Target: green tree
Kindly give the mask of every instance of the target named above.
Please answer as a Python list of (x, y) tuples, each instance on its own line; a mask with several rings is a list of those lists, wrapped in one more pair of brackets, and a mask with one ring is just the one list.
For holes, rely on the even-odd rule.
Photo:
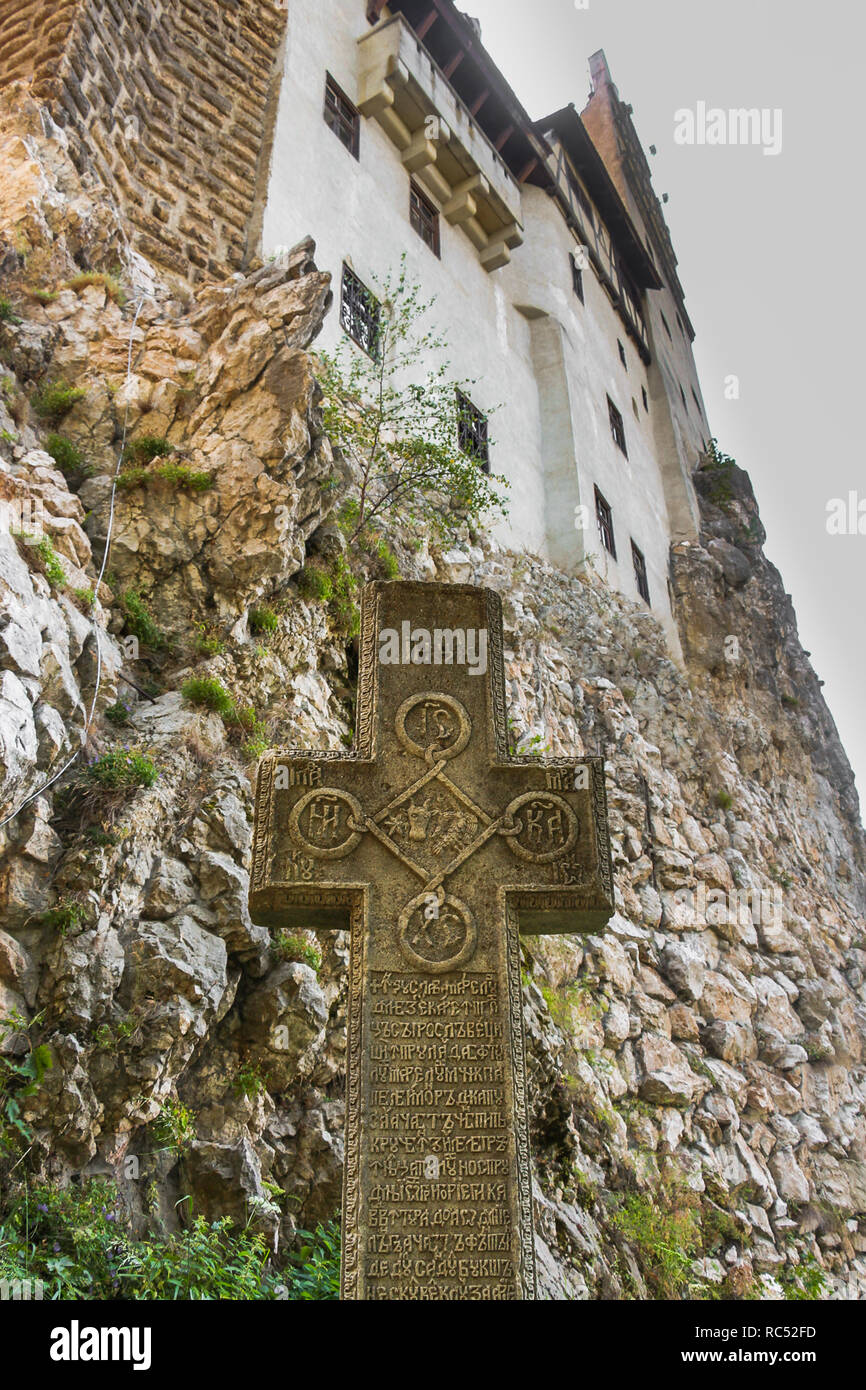
[(343, 508), (342, 519), (350, 544), (370, 534), (370, 527), (388, 514), (429, 527), (442, 536), (451, 533), (461, 520), (506, 514), (504, 491), (508, 485), (504, 477), (485, 472), (477, 453), (460, 447), (459, 436), (463, 398), (473, 383), (451, 378), (446, 341), (426, 320), (435, 300), (422, 301), (418, 287), (408, 281), (404, 256), (399, 273), (376, 286), (378, 298), (368, 291), (366, 351), (346, 338), (334, 355), (321, 354), (320, 378), (324, 393), (323, 415), (326, 431), (357, 465), (359, 493)]

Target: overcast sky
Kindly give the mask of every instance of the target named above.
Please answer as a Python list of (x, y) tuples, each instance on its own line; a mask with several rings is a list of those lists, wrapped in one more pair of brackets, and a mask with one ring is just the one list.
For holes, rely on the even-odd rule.
[[(866, 512), (866, 470), (862, 430), (864, 294), (863, 92), (866, 26), (860, 5), (844, 0), (663, 0), (592, 0), (582, 9), (571, 0), (467, 0), (463, 7), (481, 20), (484, 42), (533, 118), (573, 101), (580, 111), (589, 95), (588, 58), (603, 47), (621, 98), (634, 106), (634, 122), (645, 149), (657, 146), (650, 162), (657, 194), (670, 194), (666, 211), (696, 339), (697, 363), (713, 434), (752, 478), (768, 537), (766, 548), (794, 599), (802, 643), (808, 649), (855, 772), (862, 803), (866, 798), (864, 607), (866, 603), (866, 534), (828, 535), (827, 502), (856, 490)], [(782, 111), (782, 145), (778, 156), (765, 156), (759, 146), (680, 146), (674, 140), (675, 112), (703, 103), (718, 108), (756, 107)], [(733, 373), (740, 379), (740, 400), (725, 400), (725, 378)]]

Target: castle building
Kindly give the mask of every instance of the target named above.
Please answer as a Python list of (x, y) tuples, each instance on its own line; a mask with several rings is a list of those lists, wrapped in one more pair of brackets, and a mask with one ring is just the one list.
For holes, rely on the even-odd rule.
[(159, 0), (25, 0), (0, 6), (0, 86), (24, 80), (71, 136), (82, 168), (89, 166), (122, 204), (138, 248), (170, 273), (223, 276), (312, 234), (318, 265), (332, 274), (336, 303), (319, 343), (329, 350), (348, 334), (359, 352), (370, 349), (374, 288), (398, 269), (402, 258), (449, 343), (449, 370), (474, 384), (460, 411), (463, 447), (509, 483), (509, 519), (498, 528), (501, 539), (576, 573), (589, 561), (611, 586), (652, 609), (679, 652), (668, 581), (670, 545), (696, 537), (699, 515), (690, 476), (710, 436), (692, 351), (693, 336), (670, 237), (628, 106), (620, 99), (602, 51), (590, 59), (591, 95), (582, 112), (571, 105), (533, 122), (484, 47), (478, 24), (446, 0)]
[(709, 434), (691, 347), (693, 336), (668, 232), (639, 141), (600, 52), (591, 59), (592, 96), (581, 114), (572, 105), (533, 122), (483, 46), (477, 25), (447, 0), (362, 4), (357, 0), (290, 0), (287, 45), (263, 223), (264, 254), (309, 232), (316, 239), (318, 264), (332, 273), (339, 310), (327, 322), (322, 342), (329, 349), (347, 332), (364, 350), (370, 291), (406, 258), (408, 277), (437, 302), (431, 316), (448, 336), (450, 369), (473, 384), (466, 408), (476, 449), (509, 483), (509, 521), (500, 529), (503, 538), (574, 572), (590, 558), (609, 584), (653, 608), (676, 646), (668, 589), (669, 545), (696, 535), (697, 519), (690, 475)]

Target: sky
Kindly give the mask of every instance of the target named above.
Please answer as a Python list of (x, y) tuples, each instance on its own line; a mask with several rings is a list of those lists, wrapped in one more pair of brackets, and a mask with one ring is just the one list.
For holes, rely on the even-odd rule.
[[(665, 209), (696, 340), (694, 348), (712, 433), (751, 477), (768, 537), (765, 548), (793, 598), (801, 639), (811, 658), (855, 773), (862, 804), (866, 801), (866, 724), (862, 717), (866, 679), (866, 467), (860, 417), (864, 397), (862, 334), (866, 321), (864, 283), (864, 164), (861, 143), (866, 18), (850, 0), (684, 0), (468, 0), (462, 7), (481, 21), (484, 44), (534, 119), (572, 102), (581, 110), (590, 94), (588, 58), (603, 47), (621, 99), (634, 106), (633, 122), (648, 154), (656, 193), (670, 195)], [(781, 149), (772, 156), (756, 145), (687, 145), (675, 141), (677, 111), (697, 111), (699, 101), (722, 110), (745, 107), (781, 113)], [(843, 499), (853, 534), (828, 534), (828, 503)], [(863, 505), (863, 535), (847, 504), (852, 491)], [(739, 377), (739, 400), (725, 399), (726, 377)]]

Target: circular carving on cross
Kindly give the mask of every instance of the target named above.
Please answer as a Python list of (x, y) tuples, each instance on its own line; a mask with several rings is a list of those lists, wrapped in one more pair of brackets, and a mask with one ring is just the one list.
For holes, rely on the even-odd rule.
[(331, 860), (340, 859), (351, 853), (361, 841), (365, 817), (360, 804), (354, 796), (338, 789), (318, 788), (303, 796), (293, 807), (289, 820), (289, 830), (294, 840), (310, 855), (320, 859)]
[(435, 692), (422, 692), (406, 699), (398, 709), (395, 724), (396, 735), (402, 746), (415, 757), (422, 758), (431, 765), (437, 761), (453, 759), (463, 751), (470, 740), (472, 728), (470, 718), (464, 706), (453, 697)]
[(470, 910), (462, 901), (441, 891), (422, 894), (409, 902), (399, 917), (397, 933), (400, 949), (406, 960), (415, 968), (429, 973), (442, 973), (460, 968), (468, 962), (474, 954), (477, 943), (477, 926)]
[(549, 863), (566, 855), (576, 844), (579, 832), (578, 818), (565, 799), (551, 793), (539, 791), (525, 793), (511, 802), (503, 815), (503, 824), (500, 832), (515, 855), (525, 861), (535, 863)]

